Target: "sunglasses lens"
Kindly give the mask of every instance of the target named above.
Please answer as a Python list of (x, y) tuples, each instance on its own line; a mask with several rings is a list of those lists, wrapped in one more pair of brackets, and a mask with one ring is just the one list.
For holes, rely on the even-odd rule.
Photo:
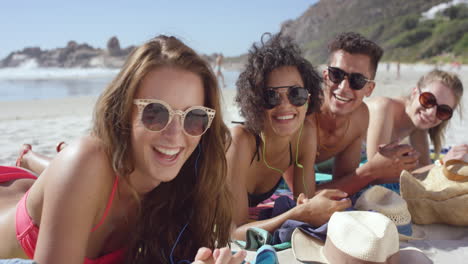
[(265, 108), (270, 109), (274, 108), (275, 107), (279, 104), (280, 100), (279, 94), (274, 90), (272, 89), (267, 89), (264, 94)]
[(436, 106), (434, 105), (438, 105), (437, 104), (435, 96), (431, 93), (427, 92), (424, 92), (420, 94), (419, 101), (422, 106), (426, 108), (430, 108)]
[(453, 113), (453, 112), (452, 108), (447, 105), (439, 105), (437, 108), (437, 110), (436, 115), (438, 119), (443, 120), (447, 120), (451, 118)]
[(292, 86), (294, 87), (290, 87), (288, 93), (288, 98), (291, 103), (292, 104), (296, 106), (300, 106), (304, 105), (307, 101), (308, 97), (308, 92), (306, 88), (300, 87)]
[(337, 84), (344, 80), (345, 72), (340, 69), (331, 67), (328, 68), (329, 78), (332, 82)]
[(160, 131), (164, 129), (167, 124), (169, 120), (169, 110), (163, 105), (159, 103), (149, 103), (144, 109), (142, 115), (142, 121), (146, 128), (153, 131)]
[(199, 136), (201, 135), (208, 129), (209, 119), (208, 113), (204, 110), (200, 109), (196, 109), (189, 111), (186, 115), (184, 121), (184, 130), (189, 134), (193, 136)]
[(354, 73), (350, 75), (350, 87), (354, 90), (359, 90), (363, 88), (366, 85), (367, 81), (365, 77), (363, 75)]

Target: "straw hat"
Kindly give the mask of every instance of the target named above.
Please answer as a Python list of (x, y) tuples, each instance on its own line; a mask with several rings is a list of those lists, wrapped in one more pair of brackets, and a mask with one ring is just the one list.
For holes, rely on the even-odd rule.
[(292, 235), (292, 246), (293, 252), (297, 260), (304, 262), (327, 263), (368, 263), (372, 262), (381, 263), (399, 263), (399, 244), (398, 233), (395, 224), (387, 217), (380, 213), (365, 211), (348, 211), (344, 212), (335, 212), (331, 217), (328, 224), (328, 231), (325, 243), (317, 239), (304, 234), (300, 229), (296, 229)]
[(406, 201), (401, 196), (387, 188), (376, 185), (365, 191), (357, 200), (354, 207), (359, 210), (371, 210), (383, 214), (392, 220), (396, 224), (400, 240), (407, 240), (422, 239), (426, 236), (422, 230), (413, 228), (411, 220), (411, 216)]
[(442, 166), (435, 166), (427, 173), (417, 175), (413, 175), (407, 171), (403, 171), (400, 177), (400, 189), (402, 197), (406, 200), (414, 223), (421, 224), (443, 223), (460, 226), (468, 226), (468, 163), (460, 160), (449, 160)]

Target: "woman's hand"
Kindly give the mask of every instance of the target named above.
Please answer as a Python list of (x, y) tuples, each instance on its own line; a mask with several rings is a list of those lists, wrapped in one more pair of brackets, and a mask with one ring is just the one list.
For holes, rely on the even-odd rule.
[(300, 194), (297, 200), (297, 206), (300, 211), (299, 216), (297, 220), (311, 224), (313, 226), (320, 226), (327, 222), (330, 218), (333, 213), (338, 211), (342, 211), (347, 208), (351, 207), (351, 200), (347, 198), (348, 194), (339, 190), (335, 189), (323, 189), (325, 190), (318, 191), (314, 197), (310, 198), (305, 198), (304, 194)]
[(238, 264), (242, 263), (246, 256), (246, 251), (242, 250), (238, 252), (233, 255), (231, 252), (230, 248), (226, 247), (220, 249), (216, 249), (212, 252), (210, 249), (203, 247), (198, 250), (195, 260), (192, 264)]
[(444, 163), (448, 161), (449, 160), (455, 159), (458, 160), (462, 160), (466, 162), (468, 162), (468, 144), (461, 144), (463, 145), (458, 145), (451, 148), (448, 153), (444, 156), (443, 161)]

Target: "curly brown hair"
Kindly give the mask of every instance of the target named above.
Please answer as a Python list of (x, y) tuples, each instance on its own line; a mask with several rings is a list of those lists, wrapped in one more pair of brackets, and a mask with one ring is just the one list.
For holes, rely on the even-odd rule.
[[(236, 83), (237, 93), (235, 100), (240, 109), (241, 116), (245, 118), (245, 124), (248, 129), (257, 135), (263, 130), (264, 120), (264, 94), (267, 76), (275, 69), (284, 66), (293, 66), (297, 68), (300, 74), (306, 88), (311, 96), (306, 114), (318, 112), (322, 103), (323, 93), (321, 87), (322, 78), (311, 63), (304, 58), (299, 47), (290, 37), (282, 36), (281, 33), (273, 35), (269, 33), (263, 33), (260, 44), (254, 43), (249, 51), (248, 61), (243, 72), (240, 74)], [(268, 36), (269, 38), (265, 41)]]
[(361, 54), (366, 55), (370, 58), (371, 64), (371, 79), (375, 78), (375, 75), (377, 70), (378, 64), (383, 54), (382, 48), (372, 41), (366, 38), (359, 33), (351, 32), (345, 32), (338, 35), (329, 43), (328, 47), (330, 56), (329, 57), (329, 62), (332, 56), (336, 50), (342, 50), (351, 54)]
[[(134, 160), (131, 153), (131, 114), (134, 95), (144, 77), (158, 67), (176, 67), (198, 74), (204, 83), (205, 106), (216, 110), (216, 114), (210, 128), (202, 137), (197, 148), (184, 164), (174, 180), (161, 184), (143, 197), (134, 197), (141, 202), (136, 231), (129, 235), (129, 244), (127, 252), (127, 263), (170, 263), (171, 253), (177, 262), (181, 260), (193, 259), (198, 249), (203, 246), (213, 248), (219, 245), (225, 245), (229, 242), (232, 217), (231, 197), (227, 184), (227, 166), (225, 151), (230, 142), (230, 134), (223, 120), (220, 102), (220, 92), (216, 78), (208, 63), (194, 51), (176, 38), (161, 35), (136, 48), (131, 54), (120, 72), (100, 96), (95, 107), (92, 133), (103, 141), (111, 158), (112, 165), (118, 176), (130, 183), (129, 175), (134, 169)], [(179, 235), (184, 227), (186, 228), (178, 244), (174, 246)]]

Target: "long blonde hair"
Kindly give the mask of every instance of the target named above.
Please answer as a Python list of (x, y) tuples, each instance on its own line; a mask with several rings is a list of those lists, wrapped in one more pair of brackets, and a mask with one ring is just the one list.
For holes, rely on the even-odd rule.
[[(452, 91), (455, 97), (455, 101), (454, 110), (460, 105), (463, 92), (463, 84), (455, 73), (450, 73), (445, 71), (437, 70), (433, 70), (420, 78), (417, 84), (417, 88), (421, 89), (433, 82), (439, 81), (445, 86), (449, 87)], [(431, 141), (434, 146), (434, 151), (437, 159), (440, 154), (444, 139), (445, 130), (448, 124), (449, 120), (445, 120), (438, 125), (429, 129), (428, 131)], [(460, 112), (459, 112), (461, 117), (461, 110)]]
[(231, 197), (227, 184), (227, 167), (225, 151), (231, 140), (229, 132), (223, 121), (220, 103), (220, 93), (216, 78), (208, 64), (190, 48), (176, 38), (160, 35), (134, 50), (120, 72), (98, 99), (95, 109), (92, 132), (103, 141), (108, 151), (114, 170), (127, 181), (130, 173), (134, 170), (134, 161), (132, 156), (130, 143), (132, 102), (135, 92), (144, 76), (157, 67), (171, 66), (190, 71), (200, 76), (204, 84), (205, 106), (216, 109), (216, 115), (209, 129), (201, 138), (198, 146), (185, 163), (174, 180), (160, 185), (142, 198), (136, 232), (130, 236), (131, 240), (127, 256), (127, 263), (169, 263), (169, 257), (179, 233), (186, 224), (186, 228), (173, 252), (175, 259), (192, 259), (200, 246), (214, 247), (227, 244), (230, 236), (231, 214)]

